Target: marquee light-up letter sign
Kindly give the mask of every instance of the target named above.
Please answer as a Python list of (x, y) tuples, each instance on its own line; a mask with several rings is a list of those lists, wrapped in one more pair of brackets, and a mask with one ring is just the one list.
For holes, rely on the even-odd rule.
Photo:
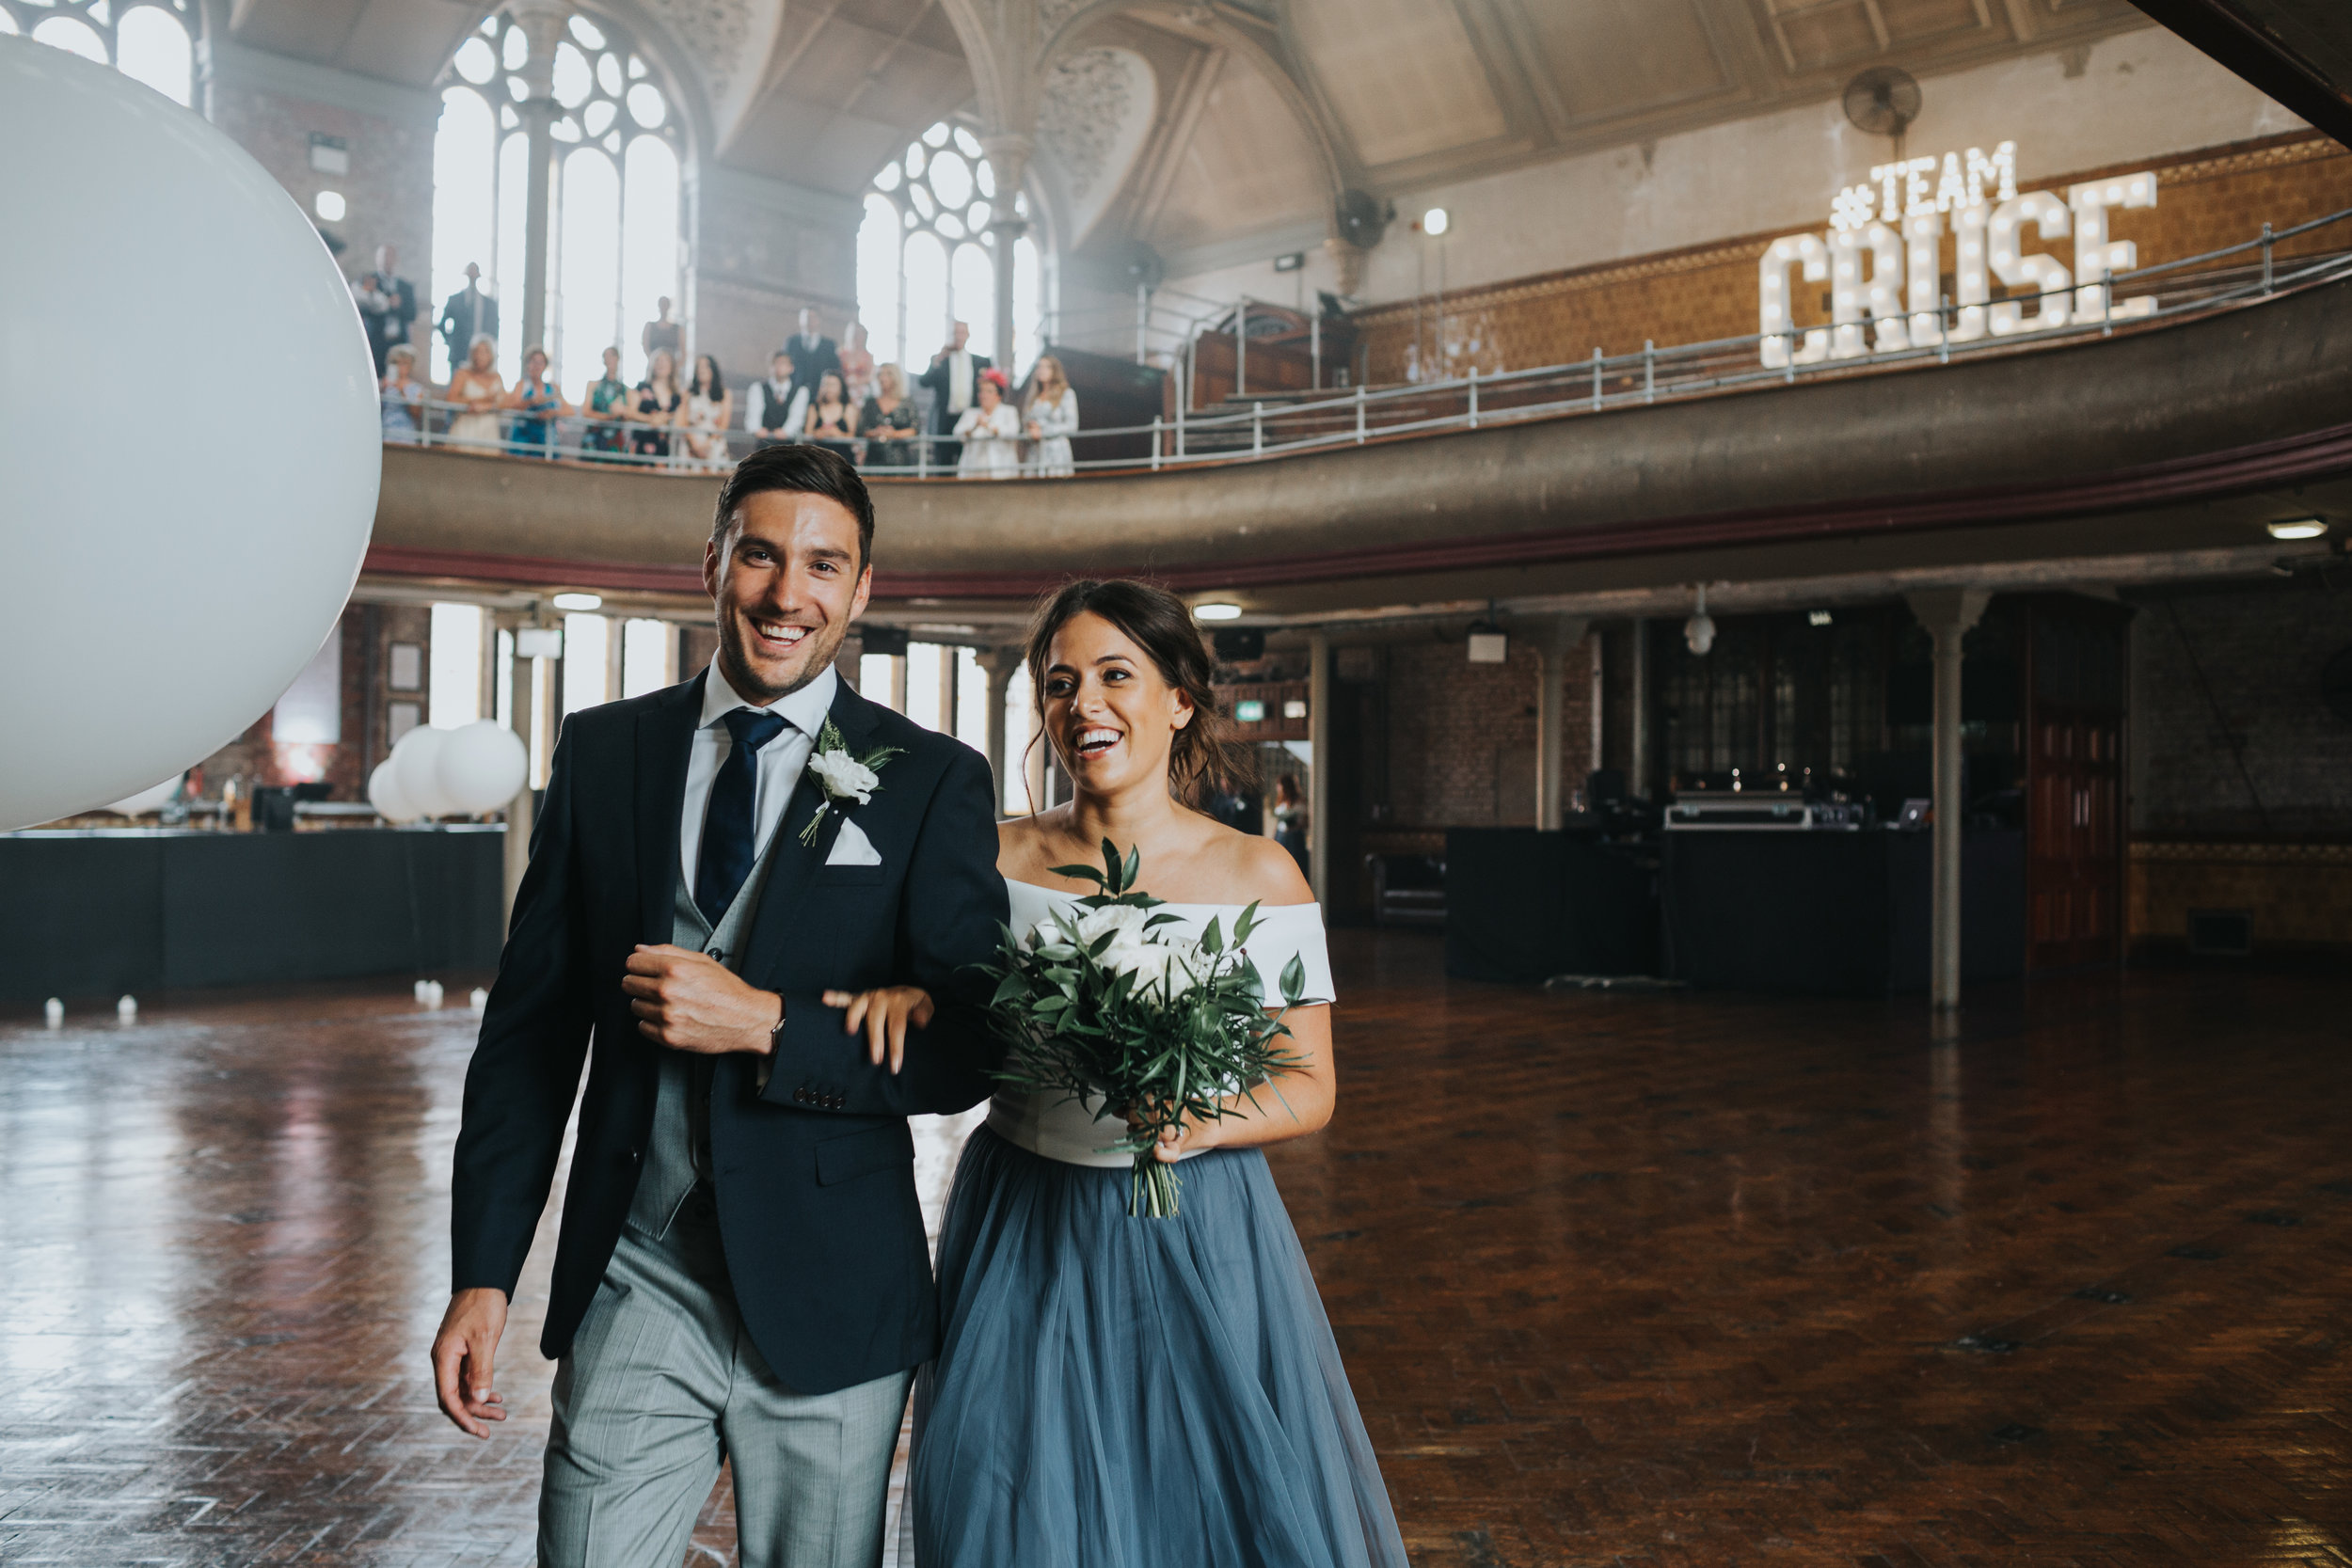
[[(2132, 173), (2073, 185), (2064, 195), (2016, 189), (2016, 143), (2004, 140), (1989, 154), (1977, 148), (1877, 166), (1867, 182), (1841, 189), (1833, 202), (1830, 233), (1784, 236), (1770, 243), (1759, 262), (1759, 328), (1761, 363), (1772, 369), (2063, 327), (2071, 323), (2146, 316), (2157, 308), (2151, 295), (2113, 301), (2109, 278), (2138, 265), (2136, 243), (2110, 240), (2108, 214), (2116, 208), (2153, 208), (2157, 183), (2153, 172)], [(1794, 321), (1792, 271), (1805, 282), (1831, 282), (1832, 325), (1798, 330)], [(1940, 289), (1940, 266), (1947, 216), (1955, 248), (1953, 312), (1947, 320)], [(2029, 230), (2044, 241), (2074, 237), (2074, 266), (2024, 245)], [(1994, 302), (1991, 284), (1996, 277), (2017, 299)]]

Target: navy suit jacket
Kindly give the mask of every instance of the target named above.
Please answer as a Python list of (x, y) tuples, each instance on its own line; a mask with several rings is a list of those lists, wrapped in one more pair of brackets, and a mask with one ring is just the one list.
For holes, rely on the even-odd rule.
[[(745, 1327), (773, 1370), (798, 1393), (825, 1393), (917, 1365), (937, 1352), (937, 1302), (913, 1174), (909, 1114), (963, 1111), (987, 1097), (998, 1053), (984, 1022), (987, 984), (969, 966), (992, 957), (1009, 904), (997, 869), (993, 780), (978, 753), (862, 698), (843, 685), (830, 713), (853, 755), (882, 744), (903, 749), (880, 770), (881, 786), (853, 816), (881, 857), (880, 865), (826, 865), (830, 831), (810, 847), (798, 839), (822, 795), (804, 773), (776, 832), (771, 868), (738, 973), (787, 1001), (764, 1089), (752, 1053), (716, 1057), (710, 1120), (712, 1171), (727, 1265)], [(620, 981), (632, 946), (671, 941), (686, 767), (705, 686), (703, 675), (676, 687), (576, 713), (563, 726), (503, 954), (466, 1081), (453, 1185), (453, 1287), (515, 1289), (553, 1179), (567, 1116), (588, 1064), (541, 1349), (564, 1355), (600, 1283), (634, 1196), (655, 1110), (660, 1048), (639, 1033)], [(940, 1004), (934, 1022), (911, 1036), (902, 1073), (876, 1067), (820, 991), (920, 985)]]

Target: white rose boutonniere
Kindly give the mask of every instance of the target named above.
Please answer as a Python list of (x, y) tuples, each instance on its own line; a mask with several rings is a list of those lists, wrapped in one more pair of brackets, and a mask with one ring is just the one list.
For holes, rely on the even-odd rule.
[(851, 756), (837, 727), (828, 719), (821, 726), (806, 771), (817, 782), (825, 798), (799, 836), (804, 846), (815, 846), (827, 816), (845, 814), (850, 806), (866, 804), (881, 786), (880, 770), (902, 750), (895, 747), (876, 747), (861, 756)]

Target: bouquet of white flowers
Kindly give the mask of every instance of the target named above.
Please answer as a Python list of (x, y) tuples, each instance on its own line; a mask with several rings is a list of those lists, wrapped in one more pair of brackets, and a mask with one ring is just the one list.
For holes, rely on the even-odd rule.
[[(989, 1011), (1010, 1046), (999, 1081), (1023, 1090), (1053, 1092), (1125, 1116), (1129, 1133), (1107, 1147), (1134, 1154), (1130, 1214), (1176, 1215), (1180, 1182), (1172, 1166), (1156, 1161), (1153, 1150), (1164, 1129), (1234, 1114), (1224, 1099), (1242, 1094), (1253, 1106), (1258, 1086), (1280, 1094), (1270, 1079), (1301, 1060), (1281, 1043), (1292, 1037), (1279, 1013), (1270, 1015), (1258, 970), (1243, 949), (1258, 922), (1254, 901), (1234, 919), (1229, 940), (1214, 918), (1197, 941), (1163, 934), (1179, 917), (1153, 911), (1163, 901), (1136, 891), (1140, 851), (1121, 857), (1105, 840), (1104, 867), (1055, 867), (1056, 875), (1094, 882), (1102, 890), (1019, 935), (1005, 927), (998, 961), (985, 970), (997, 982)], [(1283, 1011), (1302, 1001), (1305, 965), (1295, 956), (1279, 975)]]

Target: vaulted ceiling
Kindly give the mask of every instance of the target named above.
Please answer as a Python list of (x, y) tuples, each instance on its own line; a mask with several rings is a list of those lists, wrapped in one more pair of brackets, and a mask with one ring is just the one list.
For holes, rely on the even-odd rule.
[[(997, 81), (1016, 63), (1043, 85), (1040, 164), (1066, 189), (1088, 183), (1093, 245), (1188, 248), (1282, 226), (1320, 223), (1342, 187), (1381, 195), (1831, 97), (1862, 66), (1891, 62), (1922, 75), (2149, 24), (2124, 0), (597, 0), (595, 8), (668, 41), (672, 65), (696, 77), (711, 154), (733, 167), (844, 195), (859, 192), (894, 149), (932, 120), (975, 103), (974, 50), (1003, 51), (998, 33), (1046, 40), (1053, 58), (989, 62)], [(487, 7), (483, 0), (217, 0), (239, 43), (425, 87)], [(1120, 89), (1117, 71), (1082, 69), (1108, 50), (1149, 69), (1147, 90)], [(1036, 7), (1034, 26), (1002, 28), (1012, 7)]]

